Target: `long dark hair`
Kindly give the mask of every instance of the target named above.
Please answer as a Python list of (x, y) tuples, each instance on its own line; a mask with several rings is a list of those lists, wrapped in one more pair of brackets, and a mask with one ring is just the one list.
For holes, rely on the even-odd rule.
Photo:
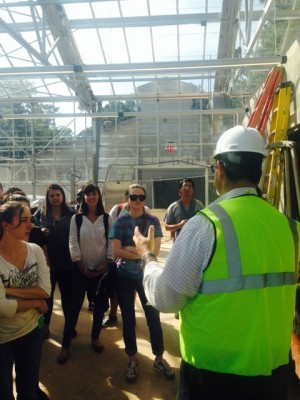
[(4, 232), (2, 224), (2, 222), (12, 223), (13, 221), (14, 216), (18, 214), (19, 216), (19, 223), (18, 227), (21, 223), (21, 217), (23, 213), (26, 206), (25, 204), (17, 201), (9, 201), (4, 204), (0, 206), (0, 240), (2, 239)]
[(96, 215), (103, 215), (105, 211), (104, 212), (104, 207), (102, 201), (102, 196), (99, 187), (93, 184), (88, 184), (83, 188), (82, 193), (82, 199), (79, 210), (82, 214), (87, 215), (88, 213), (88, 206), (85, 200), (85, 199), (84, 195), (88, 193), (97, 193), (99, 194), (99, 198), (96, 209)]
[(56, 190), (60, 191), (63, 197), (63, 200), (61, 206), (63, 216), (64, 215), (70, 213), (70, 209), (67, 204), (66, 201), (66, 196), (63, 188), (59, 185), (54, 183), (49, 185), (46, 192), (46, 203), (44, 211), (44, 215), (48, 217), (52, 210), (52, 207), (48, 197), (50, 190)]

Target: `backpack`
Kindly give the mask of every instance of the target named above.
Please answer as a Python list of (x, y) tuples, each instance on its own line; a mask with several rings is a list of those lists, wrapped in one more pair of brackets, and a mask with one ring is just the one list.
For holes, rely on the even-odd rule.
[[(83, 218), (83, 214), (82, 213), (79, 213), (75, 214), (75, 219), (77, 227), (77, 231), (78, 243), (80, 243), (80, 229), (82, 222)], [(105, 229), (106, 244), (106, 248), (108, 245), (108, 223), (109, 215), (106, 213), (104, 213), (103, 216), (104, 225)]]
[(119, 203), (118, 206), (117, 212), (117, 216), (116, 216), (117, 218), (124, 207), (123, 203)]

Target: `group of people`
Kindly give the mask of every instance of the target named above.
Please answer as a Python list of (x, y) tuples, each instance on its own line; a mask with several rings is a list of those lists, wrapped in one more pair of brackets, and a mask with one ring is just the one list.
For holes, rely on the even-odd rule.
[[(157, 238), (156, 255), (159, 251), (162, 232), (158, 218), (150, 215), (150, 211), (145, 205), (146, 193), (144, 188), (137, 184), (131, 185), (125, 195), (125, 201), (116, 216), (105, 213), (99, 187), (93, 184), (88, 184), (82, 189), (80, 204), (78, 210), (67, 204), (65, 193), (59, 184), (51, 184), (47, 189), (44, 206), (31, 215), (30, 204), (25, 193), (19, 188), (10, 188), (2, 197), (0, 220), (0, 227), (3, 231), (0, 241), (0, 387), (0, 398), (4, 400), (12, 399), (13, 394), (12, 368), (15, 363), (17, 399), (22, 400), (46, 399), (47, 395), (39, 388), (38, 371), (43, 341), (49, 337), (54, 294), (57, 284), (60, 292), (62, 309), (65, 321), (61, 350), (56, 361), (63, 366), (69, 358), (72, 339), (77, 336), (76, 327), (79, 315), (86, 294), (93, 294), (94, 307), (91, 334), (91, 347), (100, 354), (104, 349), (100, 336), (104, 315), (108, 308), (108, 299), (97, 295), (100, 282), (105, 274), (113, 265), (116, 270), (114, 290), (116, 304), (120, 307), (122, 315), (124, 343), (129, 362), (126, 378), (129, 383), (135, 381), (138, 372), (137, 349), (135, 330), (135, 292), (139, 295), (149, 327), (152, 350), (155, 356), (154, 369), (168, 379), (174, 379), (174, 372), (163, 357), (164, 350), (163, 337), (158, 310), (148, 305), (142, 283), (142, 259), (134, 250), (133, 236), (134, 228), (138, 225), (145, 235), (150, 225), (157, 225)], [(28, 313), (19, 299), (24, 297), (30, 307), (35, 310), (35, 319)], [(33, 350), (32, 346), (36, 346), (34, 363), (25, 365), (25, 358)], [(23, 359), (20, 355), (23, 351), (21, 345), (30, 342)], [(27, 248), (35, 250), (28, 261), (26, 257), (28, 252)], [(28, 268), (23, 259), (30, 262)], [(23, 249), (23, 254), (19, 253), (18, 248)], [(20, 321), (26, 324), (26, 331)], [(34, 277), (26, 277), (34, 273)], [(5, 334), (1, 335), (2, 327)]]
[[(154, 359), (153, 368), (167, 379), (174, 379), (174, 372), (164, 357), (164, 341), (159, 312), (179, 312), (181, 363), (177, 400), (212, 399), (223, 395), (232, 399), (281, 400), (287, 399), (287, 385), (296, 291), (296, 272), (299, 266), (300, 224), (276, 210), (259, 196), (258, 186), (266, 153), (263, 138), (256, 129), (237, 126), (222, 134), (217, 143), (212, 168), (218, 199), (206, 207), (198, 200), (194, 199), (194, 181), (185, 177), (179, 184), (179, 199), (168, 207), (164, 220), (166, 230), (174, 234), (174, 242), (162, 268), (157, 261), (163, 234), (160, 222), (145, 205), (146, 189), (138, 184), (131, 184), (125, 194), (125, 203), (114, 206), (109, 215), (105, 212), (99, 187), (90, 183), (81, 190), (79, 209), (68, 207), (63, 189), (57, 184), (50, 185), (46, 194), (46, 206), (32, 216), (24, 193), (11, 194), (0, 208), (0, 399), (12, 400), (12, 368), (15, 363), (18, 400), (42, 400), (38, 374), (42, 342), (49, 335), (54, 291), (58, 283), (65, 321), (61, 350), (56, 361), (62, 365), (68, 361), (72, 339), (77, 335), (76, 326), (85, 295), (93, 292), (94, 307), (91, 334), (91, 347), (100, 354), (105, 348), (100, 339), (101, 328), (105, 326), (104, 314), (109, 309), (108, 298), (100, 294), (99, 288), (108, 274), (114, 270), (114, 305), (111, 298), (109, 319), (115, 322), (117, 306), (121, 310), (125, 351), (128, 357), (127, 382), (135, 382), (139, 371), (137, 342), (135, 328), (135, 299), (138, 294), (147, 322)], [(30, 242), (35, 223), (42, 238), (39, 245)], [(29, 353), (31, 362), (29, 366), (26, 362)]]

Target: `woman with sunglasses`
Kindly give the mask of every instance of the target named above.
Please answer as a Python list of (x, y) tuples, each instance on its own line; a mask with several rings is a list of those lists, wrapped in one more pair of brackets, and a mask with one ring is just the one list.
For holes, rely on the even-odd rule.
[[(113, 326), (117, 324), (117, 310), (119, 305), (117, 295), (114, 289), (113, 297), (110, 300), (110, 305), (109, 309), (110, 309), (109, 315), (105, 318), (104, 319), (102, 324), (102, 328), (105, 328)], [(128, 201), (129, 193), (128, 189), (126, 189), (124, 196), (124, 201), (123, 203), (119, 203), (113, 206), (109, 213), (112, 217), (114, 221), (115, 220), (120, 216), (128, 214), (130, 209)], [(151, 210), (146, 206), (144, 206), (144, 211), (149, 214), (151, 214)]]
[(116, 289), (122, 316), (123, 326), (123, 337), (125, 345), (125, 351), (129, 358), (129, 367), (126, 376), (127, 382), (134, 382), (138, 374), (138, 362), (136, 357), (137, 349), (137, 345), (135, 327), (135, 291), (139, 296), (146, 318), (150, 334), (150, 340), (153, 354), (155, 355), (154, 370), (160, 373), (167, 379), (174, 379), (174, 374), (171, 368), (163, 357), (164, 350), (163, 337), (159, 314), (157, 310), (148, 304), (143, 285), (143, 261), (137, 253), (133, 239), (135, 227), (138, 226), (141, 233), (147, 235), (148, 229), (150, 225), (154, 225), (155, 231), (155, 255), (159, 253), (162, 235), (162, 230), (158, 218), (145, 212), (145, 207), (146, 192), (144, 188), (137, 184), (132, 184), (128, 190), (128, 197), (129, 211), (127, 215), (121, 216), (116, 219), (110, 232), (109, 236), (113, 241), (113, 249), (114, 253), (117, 258), (117, 268)]
[(42, 344), (42, 337), (43, 315), (48, 309), (46, 300), (49, 296), (51, 289), (49, 271), (43, 251), (37, 244), (28, 243), (29, 235), (33, 226), (31, 213), (29, 207), (25, 203), (10, 201), (0, 206), (0, 400), (13, 400), (13, 366), (15, 366), (16, 380), (16, 388), (18, 399), (29, 399), (36, 400), (40, 398), (37, 391), (39, 379), (39, 372)]
[[(44, 233), (46, 238), (46, 254), (50, 271), (51, 285), (52, 287), (51, 296), (48, 302), (49, 309), (45, 316), (44, 340), (48, 339), (50, 333), (49, 328), (52, 314), (54, 295), (56, 284), (58, 284), (61, 296), (61, 302), (63, 313), (65, 319), (70, 306), (72, 290), (72, 282), (74, 270), (73, 263), (71, 259), (69, 248), (69, 236), (71, 216), (76, 212), (66, 203), (66, 196), (64, 190), (60, 185), (53, 183), (48, 186), (46, 193), (46, 204), (44, 208), (38, 210), (34, 215), (37, 219), (40, 227)], [(73, 337), (76, 337), (76, 331), (73, 331)]]

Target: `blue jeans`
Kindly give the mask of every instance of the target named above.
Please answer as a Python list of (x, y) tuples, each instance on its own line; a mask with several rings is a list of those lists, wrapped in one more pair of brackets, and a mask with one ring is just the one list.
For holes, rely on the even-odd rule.
[(13, 364), (15, 364), (16, 380), (16, 388), (18, 396), (18, 400), (37, 400), (37, 389), (39, 381), (39, 372), (41, 356), (42, 342), (42, 330), (36, 327), (33, 331), (22, 337), (0, 345), (0, 400), (14, 400), (13, 391), (13, 382), (12, 378)]
[(150, 336), (150, 340), (153, 354), (160, 357), (164, 352), (163, 335), (160, 320), (159, 312), (155, 308), (148, 304), (143, 285), (142, 280), (127, 279), (125, 278), (117, 277), (116, 282), (116, 290), (122, 315), (123, 327), (123, 337), (125, 345), (125, 351), (128, 356), (136, 355), (137, 351), (137, 347), (135, 327), (135, 292), (137, 292), (139, 296), (146, 318)]

